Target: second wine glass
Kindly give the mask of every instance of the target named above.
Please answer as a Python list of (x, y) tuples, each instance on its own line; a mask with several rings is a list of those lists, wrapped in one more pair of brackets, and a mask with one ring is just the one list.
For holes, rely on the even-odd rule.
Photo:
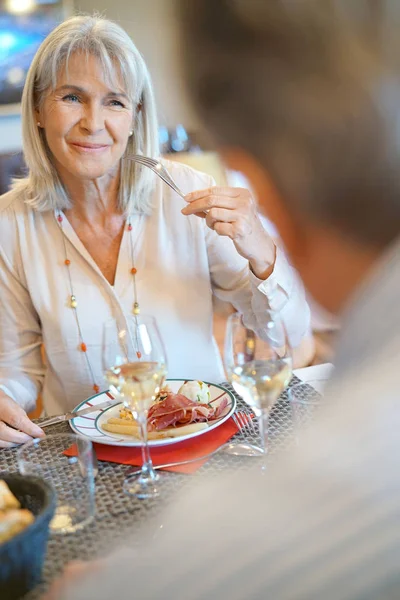
[(235, 390), (253, 410), (259, 421), (264, 452), (268, 451), (268, 422), (271, 409), (280, 395), (287, 387), (292, 375), (292, 362), (290, 346), (284, 324), (277, 312), (267, 311), (267, 325), (260, 336), (246, 328), (239, 313), (232, 314), (228, 319), (225, 343), (225, 366), (228, 378)]
[(167, 371), (167, 361), (164, 347), (155, 318), (148, 316), (128, 316), (119, 321), (114, 319), (105, 323), (103, 339), (103, 358), (105, 370), (105, 376), (110, 386), (110, 390), (120, 397), (126, 407), (130, 409), (140, 428), (142, 447), (142, 467), (140, 471), (127, 476), (123, 485), (124, 492), (142, 499), (159, 496), (159, 484), (160, 474), (155, 471), (152, 464), (148, 442), (147, 421), (148, 411), (164, 383)]

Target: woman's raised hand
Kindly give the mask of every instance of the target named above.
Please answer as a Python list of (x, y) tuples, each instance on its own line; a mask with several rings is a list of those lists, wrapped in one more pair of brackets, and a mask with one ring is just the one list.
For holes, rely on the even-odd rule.
[(272, 272), (275, 260), (276, 245), (263, 227), (258, 215), (256, 204), (248, 189), (227, 187), (212, 187), (207, 189), (195, 191), (185, 196), (188, 205), (181, 211), (185, 216), (194, 214), (205, 219), (208, 226), (222, 236), (226, 236), (232, 239), (239, 254), (248, 260), (255, 275), (261, 279), (266, 279)]

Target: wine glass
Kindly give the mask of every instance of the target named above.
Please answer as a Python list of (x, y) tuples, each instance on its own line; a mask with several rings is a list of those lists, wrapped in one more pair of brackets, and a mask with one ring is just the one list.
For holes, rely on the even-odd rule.
[(159, 484), (160, 474), (155, 471), (152, 464), (148, 443), (147, 418), (149, 409), (165, 381), (167, 370), (167, 361), (164, 346), (155, 319), (150, 316), (127, 316), (120, 320), (114, 319), (105, 323), (103, 339), (103, 358), (106, 378), (110, 386), (111, 391), (121, 398), (126, 408), (130, 409), (139, 426), (142, 445), (142, 466), (140, 471), (131, 474), (126, 477), (123, 484), (124, 492), (142, 499), (159, 496)]
[(246, 328), (239, 313), (232, 314), (228, 319), (225, 343), (225, 366), (228, 378), (235, 390), (253, 410), (259, 421), (264, 452), (268, 452), (268, 420), (271, 409), (281, 393), (287, 388), (292, 375), (292, 361), (290, 347), (284, 324), (277, 312), (267, 311), (267, 325), (260, 336)]

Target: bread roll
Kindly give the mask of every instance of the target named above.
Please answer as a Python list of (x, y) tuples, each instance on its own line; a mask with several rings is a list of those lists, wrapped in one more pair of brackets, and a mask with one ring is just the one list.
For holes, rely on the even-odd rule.
[(0, 543), (4, 543), (19, 533), (31, 524), (34, 520), (34, 516), (29, 510), (23, 509), (13, 509), (0, 513)]
[(16, 509), (21, 507), (19, 502), (12, 493), (4, 480), (0, 480), (0, 511), (11, 509)]

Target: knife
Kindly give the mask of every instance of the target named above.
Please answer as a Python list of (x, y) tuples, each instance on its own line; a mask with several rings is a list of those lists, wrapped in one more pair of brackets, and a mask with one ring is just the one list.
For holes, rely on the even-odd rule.
[(77, 417), (79, 417), (108, 408), (109, 408), (121, 403), (121, 400), (113, 400), (109, 400), (99, 404), (87, 407), (77, 411), (67, 413), (49, 418), (41, 423), (37, 423), (40, 428), (43, 428), (55, 424), (62, 422), (66, 422)]

